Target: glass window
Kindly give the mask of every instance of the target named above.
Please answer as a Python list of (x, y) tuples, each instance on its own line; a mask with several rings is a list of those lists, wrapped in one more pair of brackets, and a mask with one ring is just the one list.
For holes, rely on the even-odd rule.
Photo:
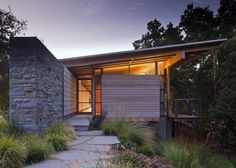
[(87, 102), (85, 103), (78, 103), (79, 111), (80, 112), (91, 112), (92, 110), (92, 103)]
[(78, 82), (79, 90), (82, 90), (80, 91), (85, 90), (91, 90), (92, 83), (91, 82), (93, 81), (89, 80), (79, 80)]
[(101, 80), (100, 76), (96, 76), (98, 77), (95, 77), (96, 87), (96, 94), (95, 92), (96, 96), (96, 115), (100, 115), (101, 113)]
[(154, 62), (152, 63), (147, 63), (143, 64), (131, 65), (130, 68), (130, 74), (133, 75), (155, 75), (155, 64)]
[(80, 112), (92, 112), (92, 82), (91, 80), (83, 79), (82, 80), (78, 80), (78, 110)]
[(129, 67), (127, 66), (120, 66), (122, 67), (118, 67), (104, 68), (103, 70), (103, 74), (129, 74)]

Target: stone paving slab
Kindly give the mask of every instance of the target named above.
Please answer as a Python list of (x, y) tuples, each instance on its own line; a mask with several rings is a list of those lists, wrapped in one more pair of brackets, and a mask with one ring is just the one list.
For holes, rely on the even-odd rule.
[(86, 151), (95, 152), (104, 152), (102, 153), (106, 152), (110, 152), (108, 151), (112, 148), (111, 147), (110, 145), (97, 145), (81, 144), (77, 144), (79, 145), (75, 145), (71, 147), (71, 149), (76, 150)]
[(77, 140), (73, 141), (70, 145), (70, 150), (61, 152), (53, 156), (52, 160), (47, 160), (36, 164), (25, 166), (25, 168), (95, 168), (99, 164), (100, 167), (107, 167), (104, 165), (111, 164), (107, 161), (113, 157), (113, 155), (109, 152), (111, 148), (111, 145), (120, 143), (116, 136), (80, 136)]
[(71, 146), (79, 144), (84, 143), (89, 140), (93, 138), (94, 137), (88, 136), (82, 136), (77, 139), (71, 142), (70, 145)]
[(71, 118), (66, 120), (66, 124), (67, 123), (73, 126), (89, 126), (90, 122), (88, 119), (84, 118), (81, 118), (73, 117)]
[(62, 161), (56, 160), (48, 160), (38, 163), (26, 166), (24, 167), (27, 168), (70, 168), (70, 166)]
[(69, 161), (73, 160), (82, 161), (86, 161), (102, 159), (108, 159), (112, 157), (112, 155), (109, 155), (101, 153), (95, 152), (91, 152), (76, 150), (72, 150), (68, 151), (65, 151), (58, 154), (53, 158), (57, 160)]
[(120, 142), (116, 136), (96, 136), (92, 139), (87, 141), (88, 144), (95, 145), (110, 145), (119, 144)]
[(102, 136), (103, 134), (103, 132), (99, 130), (95, 130), (91, 131), (76, 131), (76, 135), (83, 136)]
[(112, 168), (112, 164), (108, 161), (107, 160), (103, 160), (101, 161), (96, 162), (92, 162), (86, 163), (88, 162), (82, 163), (78, 166), (80, 167), (78, 168), (100, 168), (104, 167), (104, 168), (108, 167)]

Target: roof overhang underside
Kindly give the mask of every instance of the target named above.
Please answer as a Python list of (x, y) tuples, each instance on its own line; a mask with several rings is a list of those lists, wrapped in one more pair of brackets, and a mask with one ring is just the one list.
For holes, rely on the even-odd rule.
[(60, 61), (75, 75), (80, 75), (83, 70), (88, 72), (99, 68), (115, 66), (120, 65), (135, 64), (143, 62), (160, 61), (165, 61), (168, 63), (167, 66), (171, 66), (182, 63), (186, 60), (194, 58), (212, 50), (219, 48), (220, 44), (227, 39), (216, 39), (218, 40), (200, 41), (202, 42), (187, 43), (175, 45), (171, 45), (165, 46), (146, 49), (134, 50), (119, 52), (110, 53), (78, 57), (62, 59)]

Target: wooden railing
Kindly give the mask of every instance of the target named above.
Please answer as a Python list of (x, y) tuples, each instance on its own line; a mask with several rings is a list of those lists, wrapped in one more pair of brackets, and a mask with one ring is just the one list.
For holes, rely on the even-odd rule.
[(176, 118), (179, 115), (184, 115), (197, 116), (201, 116), (202, 110), (202, 100), (200, 99), (173, 99), (172, 106), (172, 110)]

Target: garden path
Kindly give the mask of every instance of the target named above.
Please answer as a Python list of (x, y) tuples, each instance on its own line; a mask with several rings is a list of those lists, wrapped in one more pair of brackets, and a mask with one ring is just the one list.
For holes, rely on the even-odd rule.
[(26, 166), (24, 167), (27, 168), (86, 168), (105, 167), (104, 164), (109, 164), (106, 160), (112, 158), (113, 155), (111, 151), (111, 146), (120, 143), (117, 137), (115, 136), (104, 136), (101, 131), (77, 131), (77, 134), (80, 135), (76, 140), (71, 143), (70, 144), (70, 148), (68, 151), (64, 151), (54, 155), (53, 156), (50, 160), (43, 161), (39, 163)]

